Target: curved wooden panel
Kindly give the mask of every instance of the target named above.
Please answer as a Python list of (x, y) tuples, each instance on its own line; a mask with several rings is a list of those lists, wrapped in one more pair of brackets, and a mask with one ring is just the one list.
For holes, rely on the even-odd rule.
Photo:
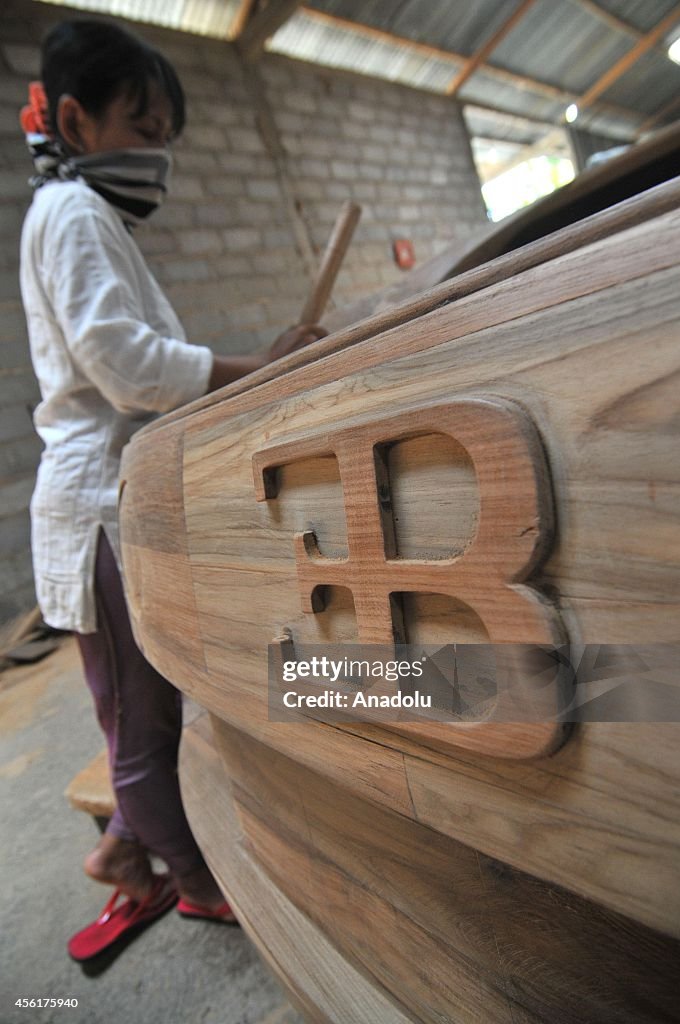
[[(190, 815), (202, 846), (253, 933), (314, 1020), (366, 1021), (352, 993), (333, 984), (333, 964), (375, 1010), (374, 1021), (630, 1022), (680, 1019), (669, 995), (680, 932), (680, 725), (672, 723), (582, 722), (559, 750), (552, 736), (517, 751), (533, 761), (498, 757), (518, 741), (510, 724), (492, 724), (498, 746), (468, 746), (455, 727), (397, 727), (373, 723), (330, 725), (293, 712), (289, 723), (269, 720), (267, 699), (267, 645), (286, 628), (295, 643), (344, 643), (378, 628), (382, 640), (399, 625), (386, 598), (398, 592), (407, 634), (441, 643), (497, 638), (557, 636), (561, 628), (578, 643), (677, 643), (680, 616), (680, 424), (677, 383), (680, 378), (680, 212), (675, 208), (657, 214), (650, 199), (649, 217), (604, 238), (586, 224), (571, 251), (541, 264), (530, 246), (516, 275), (423, 307), (411, 321), (372, 327), (351, 350), (328, 338), (320, 358), (286, 362), (278, 380), (258, 378), (139, 432), (125, 453), (121, 532), (135, 629), (155, 663), (216, 716), (215, 747), (205, 737), (182, 769)], [(400, 529), (384, 529), (393, 474)], [(391, 466), (383, 447), (405, 444)], [(214, 764), (224, 764), (228, 786), (217, 782)], [(316, 940), (323, 964), (309, 966)], [(288, 925), (299, 930), (284, 950)]]
[(180, 773), (193, 829), (245, 926), (309, 1020), (338, 1024), (397, 1024), (410, 1019), (432, 1024), (488, 1021), (504, 1024), (655, 1024), (680, 1020), (675, 991), (680, 944), (568, 892), (542, 882), (394, 812), (378, 809), (221, 721), (205, 717), (184, 733)]

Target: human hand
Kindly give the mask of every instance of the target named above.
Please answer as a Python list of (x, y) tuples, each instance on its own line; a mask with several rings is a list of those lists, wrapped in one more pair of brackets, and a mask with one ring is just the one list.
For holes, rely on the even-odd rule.
[(328, 335), (328, 331), (319, 325), (301, 324), (290, 327), (277, 338), (269, 350), (269, 360), (273, 361)]

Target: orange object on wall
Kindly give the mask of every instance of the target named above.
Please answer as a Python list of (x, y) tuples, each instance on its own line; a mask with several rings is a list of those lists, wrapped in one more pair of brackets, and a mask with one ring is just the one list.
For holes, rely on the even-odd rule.
[(415, 255), (413, 243), (407, 239), (396, 239), (393, 244), (393, 249), (395, 261), (400, 268), (405, 269), (411, 269), (415, 264)]

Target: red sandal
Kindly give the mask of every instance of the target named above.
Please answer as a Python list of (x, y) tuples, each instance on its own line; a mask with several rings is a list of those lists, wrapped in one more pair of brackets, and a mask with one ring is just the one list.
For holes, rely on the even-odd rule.
[(221, 906), (214, 910), (193, 903), (181, 898), (177, 904), (177, 910), (182, 917), (213, 921), (228, 924), (238, 925), (238, 922), (228, 902), (225, 901)]
[(138, 902), (128, 898), (121, 905), (116, 906), (122, 894), (117, 888), (107, 903), (99, 917), (85, 928), (75, 934), (68, 942), (68, 952), (75, 961), (85, 961), (108, 949), (124, 935), (128, 935), (134, 930), (140, 930), (170, 909), (177, 902), (177, 893), (169, 873), (155, 876), (152, 888), (148, 896), (143, 900)]

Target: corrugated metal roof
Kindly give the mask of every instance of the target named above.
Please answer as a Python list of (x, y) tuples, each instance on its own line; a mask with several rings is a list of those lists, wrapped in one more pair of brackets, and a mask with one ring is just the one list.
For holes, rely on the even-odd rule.
[(643, 32), (648, 32), (670, 12), (675, 4), (675, 0), (597, 0), (599, 6), (634, 26)]
[(461, 64), (452, 60), (441, 60), (423, 54), (406, 45), (366, 36), (349, 27), (332, 26), (301, 11), (297, 13), (277, 32), (267, 46), (271, 51), (308, 61), (314, 61), (329, 66), (381, 77), (413, 86), (437, 92), (443, 92)]
[(631, 35), (616, 31), (576, 3), (563, 0), (538, 0), (509, 35), (502, 40), (490, 58), (490, 63), (539, 80), (547, 80), (577, 95), (582, 93), (631, 48)]
[[(224, 39), (228, 38), (229, 29), (239, 6), (239, 0), (68, 0), (68, 7), (116, 16), (144, 23), (154, 24), (173, 29), (203, 35), (214, 36)], [(42, 2), (65, 6), (65, 0), (42, 0)]]
[(671, 61), (661, 54), (655, 52), (645, 54), (619, 79), (601, 96), (604, 101), (614, 103), (619, 106), (642, 111), (650, 115), (680, 94), (680, 66)]
[[(445, 92), (468, 57), (476, 52), (511, 16), (521, 0), (312, 0), (285, 23), (268, 43), (268, 48), (291, 57), (379, 77), (435, 92)], [(617, 27), (593, 9), (593, 0), (537, 0), (463, 86), (458, 96), (465, 102), (483, 104), (555, 124), (561, 122), (566, 106), (588, 90), (649, 30), (675, 8), (676, 0), (595, 0), (599, 7), (633, 26), (633, 31)], [(617, 139), (631, 139), (649, 116), (668, 107), (680, 88), (680, 68), (670, 62), (662, 49), (668, 40), (664, 40), (630, 67), (592, 106), (581, 111), (578, 124)], [(191, 32), (227, 39), (241, 0), (70, 0), (70, 5)], [(680, 34), (680, 21), (668, 36)]]
[(398, 0), (390, 3), (383, 0), (314, 0), (306, 6), (421, 42), (465, 55), (472, 52), (496, 31), (518, 6), (520, 0), (473, 0)]

